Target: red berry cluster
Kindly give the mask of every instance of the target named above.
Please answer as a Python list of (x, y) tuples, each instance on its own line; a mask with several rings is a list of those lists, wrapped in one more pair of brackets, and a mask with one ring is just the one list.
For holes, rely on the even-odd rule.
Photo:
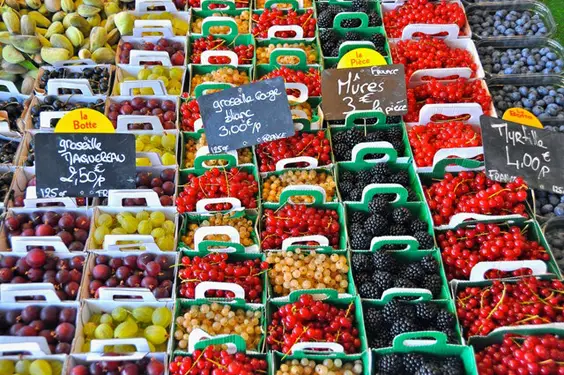
[(243, 353), (230, 354), (226, 351), (215, 350), (211, 345), (202, 350), (195, 350), (192, 356), (176, 356), (169, 365), (169, 373), (172, 375), (200, 375), (204, 374), (217, 375), (263, 375), (267, 373), (267, 364), (266, 360), (247, 356)]
[(455, 81), (446, 83), (432, 78), (429, 82), (407, 90), (408, 108), (408, 114), (404, 116), (404, 121), (409, 122), (415, 122), (419, 121), (419, 112), (425, 104), (454, 103), (476, 103), (480, 104), (485, 114), (490, 114), (491, 98), (481, 80), (476, 80), (470, 81), (464, 78), (460, 78)]
[(339, 308), (321, 301), (315, 301), (312, 295), (306, 294), (299, 297), (298, 301), (281, 307), (273, 314), (271, 323), (268, 328), (267, 343), (271, 349), (285, 353), (289, 353), (293, 345), (299, 342), (335, 342), (342, 345), (346, 353), (359, 353), (361, 344), (358, 330), (355, 326), (355, 306), (351, 303), (348, 308)]
[(523, 179), (519, 177), (512, 182), (505, 184), (500, 183), (487, 178), (484, 172), (471, 172), (461, 172), (456, 176), (450, 173), (446, 174), (443, 180), (434, 183), (428, 187), (424, 187), (424, 192), (433, 217), (434, 225), (440, 225), (447, 224), (450, 218), (456, 213), (470, 213), (496, 215), (521, 214), (526, 217), (524, 201), (527, 197), (527, 186)]
[[(286, 83), (301, 83), (307, 86), (308, 90), (308, 97), (321, 96), (321, 78), (319, 70), (313, 68), (309, 68), (308, 71), (303, 71), (284, 66), (269, 73), (260, 79), (263, 80), (279, 77), (283, 78)], [(298, 90), (287, 89), (286, 91), (288, 95), (299, 96)]]
[[(253, 12), (252, 18), (253, 24), (252, 32), (253, 36), (260, 38), (268, 38), (268, 30), (271, 26), (282, 25), (296, 25), (301, 26), (304, 31), (304, 38), (311, 38), (315, 37), (316, 27), (316, 20), (314, 17), (313, 9), (308, 9), (300, 14), (294, 10), (285, 11), (278, 9), (266, 9), (260, 14)], [(286, 31), (282, 32), (278, 32), (274, 35), (278, 38), (286, 38), (295, 37), (296, 33), (293, 31)]]
[[(191, 8), (200, 8), (201, 6), (201, 0), (177, 0), (174, 2), (178, 3), (179, 2), (184, 4), (183, 7), (185, 6), (187, 1)], [(234, 1), (236, 8), (249, 8), (249, 4), (250, 4), (249, 0), (236, 0)], [(214, 3), (210, 4), (209, 3), (209, 8), (212, 9), (221, 9), (225, 5)]]
[[(110, 103), (109, 110), (107, 116), (112, 122), (115, 128), (117, 125), (117, 120), (119, 115), (136, 115), (157, 116), (159, 119), (164, 129), (169, 130), (176, 129), (176, 106), (175, 102), (171, 100), (151, 99), (144, 99), (140, 97), (136, 97), (131, 100), (126, 100), (119, 103)], [(128, 124), (128, 130), (152, 130), (152, 127), (150, 123), (140, 124)]]
[[(263, 282), (264, 278), (261, 276), (268, 268), (268, 263), (262, 262), (259, 258), (242, 261), (230, 261), (227, 253), (214, 253), (203, 257), (197, 256), (191, 258), (187, 256), (182, 256), (178, 275), (182, 283), (179, 292), (182, 297), (191, 299), (195, 298), (195, 289), (198, 284), (203, 281), (210, 281), (234, 283), (240, 285), (245, 291), (245, 301), (253, 303), (261, 303), (261, 299), (263, 291)], [(208, 292), (206, 297), (213, 298), (234, 298), (233, 292), (218, 290), (213, 290)]]
[(181, 118), (180, 126), (181, 130), (185, 131), (189, 131), (191, 132), (195, 130), (194, 125), (196, 121), (201, 118), (198, 102), (194, 99), (189, 99), (181, 104), (180, 110)]
[[(280, 249), (284, 239), (292, 237), (298, 237), (310, 235), (323, 235), (329, 239), (329, 244), (335, 248), (339, 247), (340, 226), (338, 213), (334, 210), (316, 208), (305, 205), (284, 205), (280, 210), (265, 209), (263, 219), (264, 229), (261, 233), (262, 249)], [(306, 245), (314, 246), (318, 244), (313, 242), (308, 242)]]
[[(157, 43), (145, 42), (140, 46), (135, 45), (135, 43), (125, 42), (121, 47), (121, 52), (119, 56), (119, 62), (125, 64), (129, 64), (130, 54), (131, 50), (135, 49), (139, 49), (147, 51), (166, 51), (170, 58), (172, 65), (179, 66), (185, 66), (185, 57), (184, 46), (179, 42), (175, 42), (162, 38), (157, 41)], [(155, 65), (160, 64), (159, 62), (142, 62), (146, 65)]]
[(540, 336), (525, 336), (505, 334), (501, 344), (494, 344), (486, 347), (476, 352), (475, 356), (478, 368), (478, 374), (483, 375), (508, 374), (514, 373), (516, 374), (547, 375), (564, 375), (564, 339), (551, 334), (547, 334)]
[(470, 125), (460, 121), (450, 121), (448, 122), (434, 123), (432, 122), (425, 125), (420, 125), (412, 127), (408, 133), (409, 141), (413, 151), (415, 161), (419, 167), (432, 166), (434, 157), (438, 150), (443, 149), (471, 147), (482, 146), (482, 141), (481, 134)]
[(431, 37), (425, 37), (419, 40), (400, 40), (392, 50), (392, 54), (394, 63), (405, 65), (406, 79), (408, 81), (412, 74), (418, 70), (427, 69), (453, 68), (468, 67), (472, 70), (474, 76), (477, 69), (477, 65), (473, 60), (472, 54), (468, 51), (463, 49), (449, 47), (445, 40)]
[[(551, 256), (538, 242), (527, 239), (526, 232), (517, 226), (503, 227), (497, 224), (488, 224), (480, 223), (472, 228), (462, 228), (445, 232), (438, 235), (437, 239), (445, 266), (448, 279), (468, 279), (472, 268), (478, 263), (484, 261), (542, 260), (549, 261)], [(486, 276), (496, 278), (523, 275), (523, 270), (509, 274), (493, 270)]]
[(386, 31), (389, 37), (394, 38), (400, 38), (405, 27), (410, 24), (457, 24), (461, 30), (459, 35), (463, 35), (463, 29), (467, 23), (463, 8), (455, 2), (449, 2), (444, 0), (439, 2), (434, 2), (427, 0), (408, 0), (407, 2), (395, 9), (384, 14), (384, 23)]
[[(202, 52), (215, 50), (218, 51), (233, 51), (238, 55), (238, 64), (251, 64), (254, 54), (254, 45), (237, 45), (232, 50), (224, 39), (214, 37), (213, 35), (207, 35), (209, 36), (199, 38), (194, 41), (191, 46), (191, 51), (190, 62), (196, 64), (201, 64), (201, 56)], [(209, 62), (211, 64), (229, 64), (229, 58), (220, 56), (215, 57), (210, 57)]]
[[(331, 148), (329, 140), (325, 136), (324, 130), (314, 133), (298, 132), (293, 136), (260, 144), (256, 148), (257, 155), (260, 172), (266, 172), (275, 171), (276, 163), (281, 160), (301, 156), (307, 156), (316, 158), (319, 162), (319, 165), (326, 165), (331, 163)], [(304, 167), (303, 163), (298, 163), (297, 167)]]
[(57, 294), (61, 300), (72, 300), (77, 297), (82, 276), (83, 265), (85, 258), (83, 255), (75, 256), (71, 258), (63, 259), (39, 248), (34, 248), (22, 257), (5, 255), (0, 261), (0, 283), (10, 283), (14, 284), (29, 283), (49, 283), (54, 285)]
[[(216, 168), (211, 168), (199, 177), (193, 174), (188, 175), (187, 181), (183, 190), (176, 199), (177, 209), (181, 213), (194, 211), (199, 200), (207, 198), (233, 197), (239, 199), (243, 207), (252, 209), (257, 207), (258, 184), (253, 174), (234, 168), (228, 170)], [(216, 211), (227, 210), (231, 208), (231, 203), (210, 204), (206, 209)]]
[(561, 280), (542, 280), (532, 277), (526, 277), (514, 283), (504, 282), (497, 280), (492, 282), (492, 286), (484, 287), (467, 287), (458, 292), (456, 301), (458, 317), (467, 337), (478, 335), (487, 335), (496, 328), (504, 326), (534, 325), (555, 322), (564, 322), (564, 296), (562, 292), (564, 285)]

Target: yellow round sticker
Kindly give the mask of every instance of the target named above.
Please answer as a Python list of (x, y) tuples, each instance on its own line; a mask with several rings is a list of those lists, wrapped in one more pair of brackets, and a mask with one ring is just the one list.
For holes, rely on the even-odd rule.
[(357, 68), (362, 67), (383, 65), (387, 65), (387, 62), (383, 56), (378, 52), (368, 48), (358, 48), (348, 52), (342, 57), (338, 63), (337, 67), (338, 69), (349, 68)]
[(524, 125), (537, 128), (543, 128), (543, 126), (539, 119), (532, 113), (522, 108), (515, 107), (513, 108), (508, 108), (503, 115), (502, 119)]
[(111, 121), (101, 113), (95, 110), (86, 108), (79, 108), (81, 109), (76, 109), (66, 114), (60, 119), (55, 128), (55, 133), (115, 133), (115, 130)]

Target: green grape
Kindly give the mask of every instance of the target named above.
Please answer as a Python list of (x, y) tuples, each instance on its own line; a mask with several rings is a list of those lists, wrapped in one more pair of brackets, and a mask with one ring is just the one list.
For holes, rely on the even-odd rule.
[(54, 375), (61, 375), (63, 366), (62, 362), (56, 361), (50, 361), (50, 364)]
[(175, 227), (174, 222), (170, 220), (167, 220), (163, 223), (162, 227), (167, 233), (168, 234), (174, 234), (175, 232)]
[(97, 219), (97, 226), (104, 226), (109, 228), (112, 226), (113, 222), (113, 218), (112, 216), (108, 214), (103, 213), (99, 215)]
[(176, 136), (172, 134), (166, 134), (162, 136), (161, 141), (161, 145), (164, 149), (168, 151), (172, 151), (175, 150), (176, 146)]
[(140, 80), (147, 80), (151, 72), (149, 69), (143, 68), (138, 72), (137, 77)]
[(138, 222), (136, 218), (131, 216), (132, 217), (126, 217), (124, 218), (124, 222), (121, 224), (124, 230), (129, 234), (134, 234), (137, 230)]
[(181, 68), (177, 67), (174, 67), (170, 69), (169, 75), (170, 79), (177, 81), (181, 81), (182, 80), (183, 72)]
[(112, 328), (109, 324), (100, 324), (96, 329), (94, 333), (94, 337), (97, 339), (109, 339), (113, 337), (114, 333), (113, 329)]
[(126, 321), (119, 324), (116, 328), (114, 333), (114, 337), (117, 338), (131, 338), (136, 336), (138, 329), (138, 327), (136, 323), (131, 321), (132, 320), (127, 319)]
[(151, 235), (156, 241), (159, 237), (160, 238), (164, 237), (166, 233), (165, 229), (161, 228), (156, 228), (151, 231)]
[(161, 160), (163, 165), (172, 165), (176, 164), (176, 159), (175, 155), (167, 152), (168, 153), (164, 153), (161, 157)]
[(135, 142), (135, 146), (136, 152), (142, 152), (144, 147), (144, 143), (139, 140), (136, 140)]
[(13, 374), (15, 370), (14, 362), (10, 360), (0, 360), (0, 374)]
[(25, 374), (29, 374), (29, 370), (31, 363), (31, 361), (29, 360), (19, 360), (15, 365), (15, 369), (16, 373)]
[(159, 326), (166, 327), (165, 328), (169, 326), (172, 320), (172, 314), (170, 310), (168, 308), (164, 307), (160, 307), (156, 309), (155, 309), (152, 315), (152, 323)]
[(169, 250), (173, 250), (174, 246), (174, 237), (169, 235), (166, 235), (165, 237), (157, 239), (156, 242), (159, 248), (164, 251)]
[(29, 371), (30, 375), (52, 375), (53, 373), (52, 369), (48, 361), (40, 359), (39, 360), (35, 360), (31, 363)]
[(150, 139), (150, 144), (154, 147), (158, 148), (161, 147), (161, 137), (163, 136), (157, 135), (152, 135)]
[(133, 345), (115, 345), (114, 347), (114, 351), (118, 353), (126, 353), (135, 352), (136, 350), (135, 346)]
[(141, 306), (143, 307), (138, 307), (132, 310), (132, 314), (134, 319), (138, 322), (144, 323), (148, 323), (151, 322), (152, 317), (153, 313), (153, 308), (146, 306)]
[(106, 353), (111, 353), (115, 352), (115, 347), (111, 345), (107, 345), (109, 346), (105, 346), (103, 350)]
[(147, 341), (149, 347), (149, 351), (152, 352), (156, 352), (156, 348), (153, 343), (152, 343), (149, 341)]
[(166, 218), (165, 214), (164, 213), (159, 211), (155, 211), (150, 214), (150, 220), (153, 227), (159, 227), (165, 222)]
[(151, 214), (147, 211), (143, 210), (144, 211), (141, 211), (136, 214), (136, 218), (138, 221), (147, 220), (149, 219), (150, 215)]
[(152, 74), (162, 75), (165, 74), (166, 68), (162, 66), (156, 66), (151, 69)]
[(155, 351), (158, 352), (167, 352), (167, 342), (155, 346)]
[(83, 330), (84, 333), (87, 338), (92, 338), (94, 335), (95, 329), (96, 331), (97, 324), (93, 322), (89, 322), (84, 325)]
[(104, 241), (104, 237), (109, 234), (110, 234), (110, 230), (105, 226), (100, 226), (95, 229), (94, 235), (94, 239), (97, 244), (102, 245)]
[(111, 230), (111, 234), (120, 235), (125, 235), (128, 233), (121, 227), (116, 227)]
[(166, 329), (160, 326), (155, 325), (151, 325), (144, 330), (144, 337), (149, 341), (157, 345), (163, 343), (167, 340), (168, 336)]
[(112, 318), (117, 322), (122, 322), (128, 317), (129, 313), (129, 311), (122, 307), (116, 307), (111, 313)]
[(112, 317), (111, 315), (106, 313), (107, 314), (103, 314), (100, 319), (100, 323), (112, 325), (113, 321)]
[(169, 79), (165, 76), (159, 76), (158, 79), (162, 81), (165, 87), (168, 87), (169, 83)]
[(87, 353), (90, 352), (90, 341), (88, 341), (83, 344), (81, 352), (83, 353)]
[(141, 221), (140, 221), (137, 228), (137, 232), (142, 235), (149, 235), (151, 232), (153, 228), (150, 220), (143, 220)]
[(89, 321), (95, 323), (95, 324), (99, 324), (100, 322), (101, 314), (95, 314), (91, 315), (91, 316)]

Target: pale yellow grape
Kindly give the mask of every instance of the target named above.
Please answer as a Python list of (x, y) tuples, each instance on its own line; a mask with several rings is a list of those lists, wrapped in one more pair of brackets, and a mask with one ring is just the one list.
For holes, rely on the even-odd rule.
[(153, 227), (150, 220), (143, 220), (141, 221), (140, 221), (137, 228), (137, 232), (142, 235), (149, 235), (153, 229)]
[(124, 222), (122, 224), (123, 229), (129, 234), (133, 234), (136, 233), (138, 225), (138, 220), (134, 217), (130, 216), (132, 217), (126, 217), (124, 218)]
[(165, 74), (166, 68), (162, 66), (155, 66), (154, 68), (153, 66), (152, 73), (154, 74), (161, 75)]
[(111, 230), (111, 234), (118, 235), (124, 235), (129, 234), (121, 227), (116, 227)]
[(121, 322), (125, 321), (129, 314), (128, 310), (122, 307), (118, 307), (111, 311), (112, 318), (117, 322)]
[(156, 309), (155, 309), (152, 315), (152, 322), (153, 324), (158, 326), (165, 327), (165, 328), (169, 326), (172, 320), (172, 314), (170, 310), (168, 308), (164, 307), (160, 307)]
[(101, 314), (95, 314), (91, 315), (91, 316), (89, 321), (94, 323), (96, 324), (100, 323)]
[(163, 165), (175, 165), (176, 163), (176, 158), (173, 154), (169, 153), (166, 153), (162, 155), (161, 160)]
[(29, 369), (31, 364), (31, 360), (30, 360), (24, 359), (26, 360), (20, 360), (16, 362), (15, 367), (15, 372), (21, 374), (27, 374), (29, 373)]
[(115, 345), (114, 348), (114, 352), (121, 353), (128, 353), (135, 352), (136, 350), (134, 345)]
[(138, 72), (137, 77), (140, 80), (147, 80), (150, 74), (151, 74), (151, 70), (147, 69), (148, 68), (143, 68)]
[(149, 143), (151, 138), (151, 136), (146, 134), (144, 135), (140, 135), (135, 138), (146, 144)]
[(173, 221), (171, 220), (167, 220), (162, 224), (162, 228), (166, 231), (167, 234), (174, 234), (175, 232), (175, 226)]
[(109, 324), (101, 324), (95, 329), (94, 336), (97, 339), (109, 339), (113, 337), (114, 333), (113, 329), (112, 328)]
[(160, 326), (156, 325), (151, 325), (144, 330), (144, 337), (149, 341), (157, 345), (164, 343), (166, 341), (168, 337), (167, 330), (164, 328)]
[(0, 374), (13, 374), (15, 370), (14, 362), (10, 360), (0, 360)]
[(166, 220), (166, 217), (164, 213), (160, 211), (153, 211), (155, 212), (151, 212), (150, 217), (151, 224), (155, 227), (159, 227), (163, 225), (163, 224)]
[(111, 215), (104, 213), (103, 213), (98, 216), (97, 223), (98, 226), (105, 226), (109, 228), (110, 227), (113, 225), (113, 218)]
[(117, 338), (132, 338), (136, 336), (138, 330), (138, 326), (135, 322), (128, 319), (125, 319), (127, 320), (119, 324), (116, 328), (114, 332), (114, 337)]
[(111, 315), (106, 313), (107, 314), (103, 314), (100, 319), (100, 323), (112, 325), (113, 321), (112, 317)]
[(58, 361), (49, 361), (50, 364), (54, 375), (61, 375), (62, 373), (63, 363), (62, 363)]
[(147, 158), (136, 158), (136, 166), (139, 167), (150, 167), (151, 165), (151, 161)]
[(161, 146), (161, 140), (162, 136), (157, 135), (153, 135), (152, 137), (151, 135), (150, 143), (152, 146), (157, 148)]
[(168, 235), (164, 237), (156, 239), (156, 242), (158, 246), (161, 250), (172, 250), (174, 247), (174, 237)]
[(86, 353), (90, 352), (90, 341), (88, 341), (84, 343), (82, 347), (81, 352)]
[(94, 232), (94, 239), (96, 243), (100, 245), (103, 244), (104, 240), (104, 237), (109, 234), (110, 234), (110, 230), (105, 226), (99, 226), (101, 227), (97, 227)]
[(166, 233), (165, 229), (161, 228), (155, 228), (151, 231), (151, 235), (156, 241), (156, 239), (164, 237), (166, 234)]
[(177, 67), (172, 67), (174, 68), (171, 68), (169, 73), (170, 79), (177, 81), (181, 81), (183, 76), (183, 70)]
[(83, 331), (86, 337), (91, 338), (93, 337), (97, 326), (96, 323), (90, 322), (88, 322), (84, 325), (83, 330)]
[(145, 146), (145, 144), (141, 141), (138, 138), (135, 142), (136, 153), (137, 152), (142, 152)]
[(153, 308), (146, 306), (143, 306), (133, 309), (132, 314), (135, 320), (142, 323), (147, 323), (151, 322), (154, 311)]
[(136, 219), (140, 221), (149, 219), (150, 215), (151, 214), (147, 211), (144, 210), (137, 213), (136, 214)]
[(39, 360), (34, 360), (31, 364), (29, 370), (29, 374), (32, 375), (53, 375), (53, 372), (51, 367), (48, 361), (41, 359), (37, 359)]
[(165, 150), (172, 151), (175, 149), (176, 145), (176, 139), (175, 135), (171, 134), (166, 134), (162, 136), (161, 141), (161, 145)]

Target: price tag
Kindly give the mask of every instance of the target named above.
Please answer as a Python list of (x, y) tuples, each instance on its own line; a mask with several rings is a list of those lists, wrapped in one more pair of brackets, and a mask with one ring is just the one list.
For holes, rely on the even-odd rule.
[(537, 128), (483, 115), (480, 118), (484, 151), (485, 165), (488, 177), (494, 180), (502, 182), (509, 182), (520, 176), (532, 187), (550, 191), (560, 194), (564, 194), (564, 153), (560, 152), (564, 142), (564, 134)]
[(282, 138), (290, 137), (295, 134), (294, 126), (283, 79), (278, 76), (277, 78), (261, 81), (246, 85), (199, 97), (198, 102), (208, 144), (211, 153), (222, 153)]
[(135, 189), (135, 136), (131, 134), (103, 134), (37, 133), (35, 139), (37, 194), (39, 198), (57, 197), (106, 197), (109, 189)]
[(344, 69), (330, 69), (322, 71), (322, 82), (323, 110), (326, 120), (343, 120), (349, 112), (367, 110), (381, 112), (388, 116), (403, 115), (407, 113), (407, 100), (404, 65), (391, 65)]

